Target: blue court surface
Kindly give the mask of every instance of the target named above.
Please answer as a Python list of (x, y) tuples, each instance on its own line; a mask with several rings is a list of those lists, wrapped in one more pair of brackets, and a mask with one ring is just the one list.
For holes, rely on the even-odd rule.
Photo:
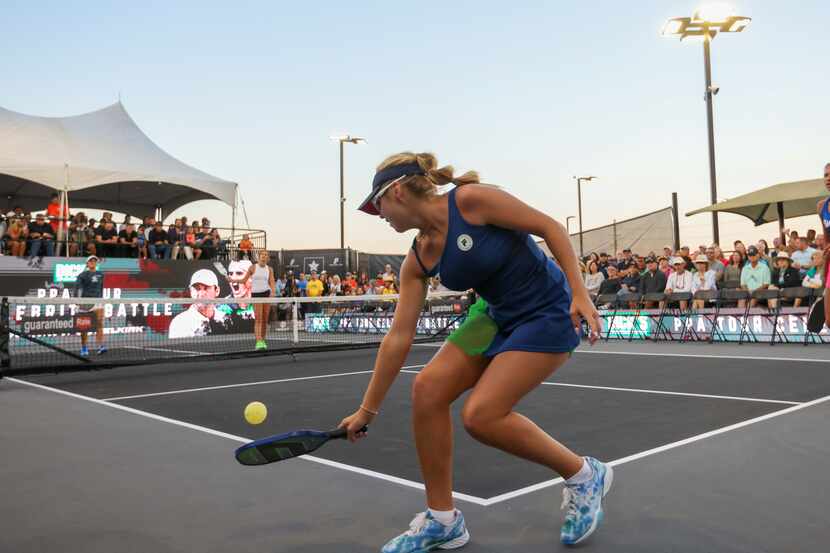
[[(367, 350), (154, 365), (0, 380), (0, 439), (5, 456), (0, 468), (0, 552), (13, 552), (339, 552), (379, 551), (384, 542), (405, 530), (415, 513), (424, 509), (424, 493), (411, 432), (410, 389), (414, 377), (437, 350), (433, 345), (414, 347), (367, 438), (356, 444), (333, 442), (309, 456), (260, 467), (240, 467), (233, 458), (233, 449), (246, 440), (299, 428), (330, 429), (357, 407), (370, 377), (375, 351)], [(516, 408), (577, 453), (596, 457), (616, 467), (615, 485), (606, 500), (606, 523), (578, 550), (640, 552), (826, 552), (830, 538), (827, 462), (830, 454), (830, 356), (826, 347), (608, 343), (581, 347), (565, 365)], [(454, 489), (457, 505), (465, 514), (472, 539), (463, 551), (532, 553), (566, 550), (558, 541), (562, 480), (549, 470), (479, 444), (465, 433), (458, 417), (464, 396), (455, 405)], [(247, 424), (241, 415), (245, 404), (257, 400), (269, 406), (268, 419), (258, 427)]]

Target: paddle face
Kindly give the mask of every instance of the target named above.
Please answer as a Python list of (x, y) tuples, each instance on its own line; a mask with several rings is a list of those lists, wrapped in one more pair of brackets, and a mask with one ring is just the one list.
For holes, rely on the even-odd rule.
[(824, 298), (821, 298), (814, 303), (808, 317), (807, 326), (808, 332), (817, 333), (821, 331), (825, 323), (824, 302)]
[(330, 431), (300, 430), (268, 437), (248, 443), (238, 448), (235, 453), (236, 458), (239, 463), (250, 466), (267, 464), (311, 453), (330, 440), (346, 438), (347, 434), (345, 429), (337, 429)]

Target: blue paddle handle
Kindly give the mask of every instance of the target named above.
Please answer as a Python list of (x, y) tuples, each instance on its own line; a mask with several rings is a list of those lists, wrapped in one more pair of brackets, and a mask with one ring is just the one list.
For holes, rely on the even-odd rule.
[[(340, 428), (329, 432), (329, 439), (341, 439), (347, 437), (347, 432), (346, 428)], [(368, 428), (367, 426), (363, 426), (358, 432), (367, 432)]]

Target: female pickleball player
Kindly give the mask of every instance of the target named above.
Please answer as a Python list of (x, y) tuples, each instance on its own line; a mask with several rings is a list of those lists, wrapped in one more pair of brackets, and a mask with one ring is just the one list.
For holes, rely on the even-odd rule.
[[(244, 277), (233, 281), (242, 284), (252, 279), (251, 294), (253, 298), (270, 297), (275, 296), (275, 279), (273, 269), (268, 265), (269, 253), (265, 250), (261, 250), (258, 255), (257, 263), (250, 266)], [(255, 350), (262, 350), (267, 348), (266, 335), (271, 304), (263, 303), (254, 303), (255, 326), (254, 331), (256, 341)]]
[[(590, 457), (579, 457), (513, 408), (526, 395), (562, 365), (579, 343), (578, 328), (582, 317), (589, 322), (592, 343), (597, 337), (599, 316), (582, 281), (576, 257), (563, 225), (496, 187), (478, 184), (478, 175), (472, 171), (454, 179), (452, 167), (438, 168), (433, 154), (404, 152), (387, 158), (377, 169), (370, 196), (359, 206), (362, 211), (385, 218), (396, 232), (420, 230), (401, 267), (399, 299), (392, 326), (379, 349), (372, 378), (358, 410), (341, 422), (351, 441), (364, 437), (358, 430), (371, 423), (410, 349), (427, 290), (428, 278), (440, 272), (442, 283), (452, 290), (475, 289), (483, 300), (473, 305), (467, 318), (414, 380), (412, 398), (415, 441), (426, 489), (427, 510), (417, 515), (407, 531), (386, 543), (383, 553), (408, 553), (461, 547), (470, 539), (463, 516), (454, 506), (452, 494), (452, 457), (453, 445), (450, 404), (468, 389), (473, 389), (461, 411), (465, 429), (478, 441), (548, 467), (566, 479), (564, 495), (567, 513), (560, 537), (565, 544), (577, 544), (593, 532), (602, 519), (602, 498), (609, 490), (613, 477), (611, 468)], [(548, 259), (529, 235), (542, 236), (561, 266)], [(458, 188), (439, 196), (436, 186), (452, 183)]]

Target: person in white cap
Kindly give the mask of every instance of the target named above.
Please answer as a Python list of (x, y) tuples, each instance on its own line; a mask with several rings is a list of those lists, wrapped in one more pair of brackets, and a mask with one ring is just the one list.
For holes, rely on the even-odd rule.
[[(799, 270), (792, 266), (792, 260), (787, 251), (780, 251), (774, 259), (775, 267), (772, 271), (769, 289), (780, 289), (792, 287), (798, 287), (802, 285), (802, 281)], [(777, 305), (777, 300), (769, 299), (769, 308), (774, 309)], [(801, 298), (794, 298), (794, 307), (799, 307), (801, 303)]]
[[(168, 332), (169, 338), (179, 338), (201, 336), (211, 333), (211, 323), (216, 322), (223, 324), (226, 315), (220, 310), (216, 309), (216, 304), (210, 303), (196, 303), (190, 305), (188, 309), (177, 315), (171, 322)], [(218, 280), (215, 273), (208, 269), (200, 269), (191, 276), (190, 283), (190, 290), (191, 298), (197, 299), (213, 299), (218, 297), (220, 289), (218, 284)]]
[[(673, 272), (669, 275), (666, 286), (665, 293), (667, 294), (688, 292), (692, 291), (693, 276), (690, 272), (686, 271), (686, 263), (682, 257), (674, 257), (671, 261)], [(680, 300), (680, 309), (685, 311), (688, 306), (688, 302), (684, 300)]]

